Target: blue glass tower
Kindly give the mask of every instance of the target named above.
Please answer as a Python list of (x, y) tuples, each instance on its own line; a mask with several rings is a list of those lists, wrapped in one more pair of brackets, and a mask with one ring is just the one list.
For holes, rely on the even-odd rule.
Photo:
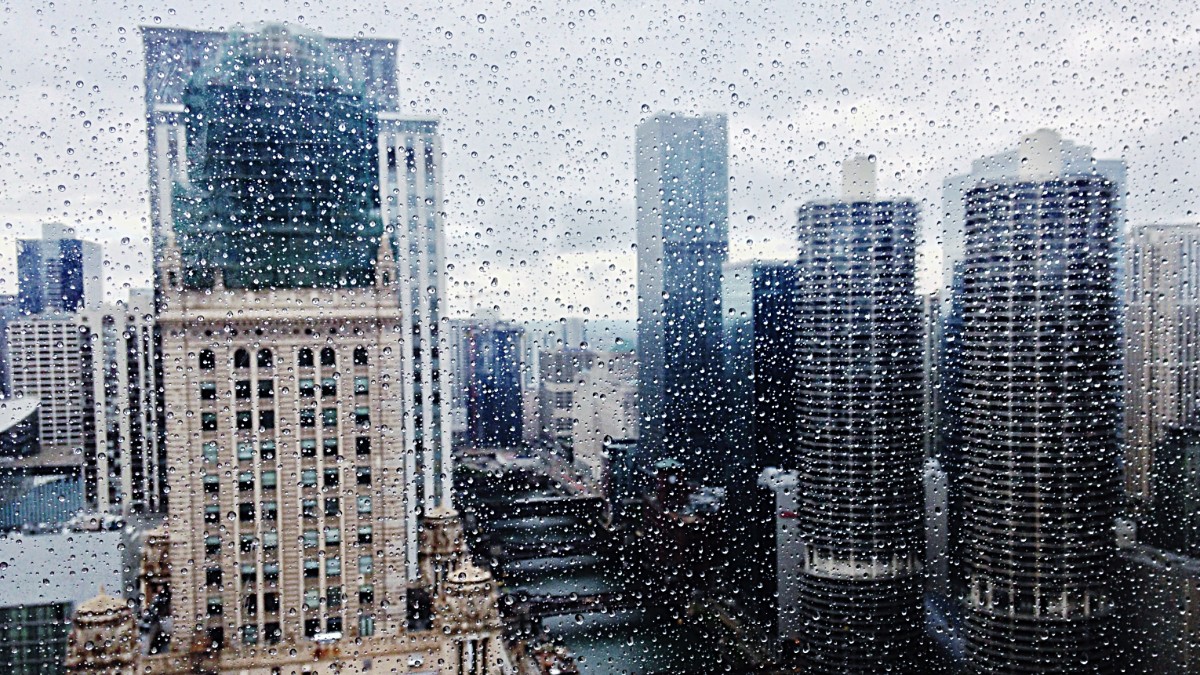
[(673, 113), (659, 113), (638, 126), (636, 137), (636, 177), (638, 268), (638, 332), (640, 441), (644, 455), (652, 462), (670, 456), (682, 461), (696, 476), (720, 479), (724, 462), (720, 460), (722, 352), (721, 272), (728, 255), (728, 204), (727, 125), (724, 115), (689, 117)]
[(17, 253), (18, 291), (18, 308), (22, 314), (33, 315), (45, 312), (76, 312), (88, 305), (98, 305), (103, 302), (103, 263), (102, 250), (99, 244), (78, 238), (73, 229), (55, 224), (43, 225), (42, 239), (19, 240)]

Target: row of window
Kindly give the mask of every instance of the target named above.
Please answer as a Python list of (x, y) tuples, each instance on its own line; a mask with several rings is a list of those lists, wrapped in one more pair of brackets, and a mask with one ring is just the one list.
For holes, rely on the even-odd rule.
[[(355, 499), (355, 513), (361, 517), (370, 517), (373, 513), (373, 498), (369, 495), (358, 495)], [(324, 501), (323, 513), (327, 517), (338, 517), (342, 513), (340, 497), (326, 497)], [(314, 498), (301, 499), (301, 516), (306, 519), (313, 519), (318, 517), (318, 500)], [(250, 502), (241, 502), (238, 507), (239, 520), (243, 522), (254, 521), (258, 513), (255, 504)], [(262, 520), (273, 521), (278, 519), (278, 502), (265, 500), (262, 504)], [(218, 505), (205, 505), (204, 518), (206, 523), (219, 524), (221, 512)], [(220, 550), (220, 536), (206, 537), (206, 552), (210, 555), (218, 555)], [(241, 543), (243, 552), (252, 551), (256, 543), (244, 535)], [(206, 492), (217, 492), (216, 488), (210, 488), (211, 483), (206, 475), (204, 484)], [(277, 547), (277, 535), (272, 543), (272, 548)]]
[[(252, 411), (240, 410), (235, 413), (235, 425), (237, 430), (246, 431), (255, 430), (254, 419)], [(258, 416), (258, 431), (272, 430), (275, 428), (275, 412), (271, 410), (260, 410)], [(203, 412), (201, 416), (201, 430), (205, 432), (217, 432), (219, 427), (217, 412)], [(369, 406), (356, 406), (353, 411), (353, 424), (360, 426), (370, 426), (370, 411)], [(337, 408), (323, 408), (322, 413), (323, 426), (334, 427), (337, 423)], [(315, 427), (315, 410), (310, 409), (300, 411), (300, 421), (301, 427)]]
[[(218, 464), (220, 447), (216, 441), (205, 441), (202, 446), (202, 459), (207, 464)], [(253, 461), (255, 444), (251, 441), (238, 441), (236, 455), (238, 461)], [(267, 439), (259, 444), (259, 456), (264, 461), (272, 461), (276, 459), (276, 443)], [(317, 439), (300, 439), (299, 445), (301, 457), (315, 457), (317, 453)], [(361, 457), (369, 456), (371, 452), (371, 442), (369, 437), (361, 436), (355, 438), (355, 455)], [(340, 444), (338, 438), (327, 438), (322, 441), (325, 457), (332, 457), (340, 454)], [(369, 469), (367, 469), (368, 478), (365, 484), (369, 484)]]
[[(323, 487), (327, 488), (338, 487), (340, 480), (340, 470), (336, 468), (328, 468), (323, 471)], [(372, 481), (370, 467), (360, 466), (355, 468), (356, 484), (360, 486), (370, 486)], [(317, 469), (302, 469), (300, 484), (304, 487), (316, 487), (318, 474)]]
[[(259, 369), (267, 369), (275, 367), (272, 351), (264, 348), (257, 351), (254, 361)], [(204, 349), (199, 352), (198, 359), (200, 370), (213, 370), (216, 366), (216, 355), (212, 350)], [(251, 363), (250, 350), (239, 348), (234, 352), (234, 367), (238, 369), (250, 368)], [(303, 368), (313, 368), (315, 363), (313, 350), (309, 348), (301, 348), (297, 355), (297, 366)], [(335, 367), (337, 359), (335, 350), (330, 347), (320, 349), (319, 355), (321, 367)], [(354, 366), (366, 366), (369, 362), (368, 350), (364, 347), (360, 346), (353, 349), (352, 360)]]
[[(302, 542), (304, 548), (317, 548), (321, 538), (321, 533), (314, 529), (304, 530)], [(360, 525), (357, 529), (357, 543), (363, 545), (373, 543), (373, 525)], [(324, 531), (325, 545), (338, 545), (342, 542), (341, 529), (336, 527), (326, 527)]]
[[(216, 381), (202, 381), (199, 386), (200, 401), (214, 401), (218, 399), (218, 389)], [(249, 400), (253, 389), (251, 380), (237, 380), (234, 385), (234, 397), (239, 400)], [(257, 381), (257, 398), (262, 399), (273, 399), (275, 395), (274, 381), (269, 379), (263, 379)], [(300, 398), (313, 398), (316, 394), (316, 381), (312, 378), (300, 378), (298, 385)], [(326, 377), (321, 380), (320, 390), (322, 397), (336, 397), (338, 377)], [(354, 394), (358, 396), (367, 395), (369, 391), (370, 380), (368, 376), (354, 376)]]
[[(342, 573), (342, 564), (340, 556), (329, 556), (324, 559), (325, 577), (340, 577)], [(316, 559), (305, 559), (303, 563), (303, 570), (304, 578), (320, 578), (321, 561)], [(358, 572), (363, 575), (373, 574), (373, 556), (368, 554), (358, 556)]]

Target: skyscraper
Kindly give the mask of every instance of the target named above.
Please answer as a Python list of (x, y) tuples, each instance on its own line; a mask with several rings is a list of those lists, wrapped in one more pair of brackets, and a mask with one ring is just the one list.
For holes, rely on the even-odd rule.
[[(1102, 176), (1114, 183), (1114, 250), (1121, 250), (1124, 233), (1124, 204), (1126, 169), (1124, 160), (1096, 158), (1092, 148), (1062, 138), (1056, 131), (1041, 129), (1022, 138), (1016, 148), (973, 160), (970, 171), (943, 180), (941, 236), (942, 254), (942, 281), (936, 302), (930, 307), (932, 335), (928, 338), (933, 348), (928, 366), (931, 378), (927, 418), (929, 425), (930, 449), (949, 476), (950, 527), (952, 532), (961, 529), (956, 516), (962, 509), (961, 481), (955, 478), (962, 471), (958, 449), (961, 443), (956, 437), (962, 429), (959, 404), (964, 399), (959, 387), (962, 375), (963, 268), (966, 254), (966, 228), (965, 193), (985, 180), (1001, 181), (1018, 179), (1033, 146), (1052, 148), (1055, 160), (1061, 162), (1064, 172)], [(1121, 279), (1121, 269), (1118, 265), (1117, 278)]]
[(1152, 495), (1151, 475), (1155, 448), (1164, 441), (1168, 430), (1192, 422), (1200, 407), (1200, 356), (1194, 346), (1200, 330), (1200, 225), (1145, 225), (1134, 228), (1129, 241), (1125, 357), (1125, 487), (1128, 494), (1139, 500), (1148, 500)]
[(764, 467), (795, 468), (794, 356), (792, 350), (795, 343), (795, 301), (797, 290), (797, 272), (794, 263), (754, 261), (727, 264), (724, 269), (722, 294), (725, 383), (729, 411), (733, 416), (727, 431), (734, 436), (733, 445), (744, 449), (747, 461), (753, 465), (751, 477)]
[(88, 330), (72, 315), (59, 314), (28, 317), (11, 322), (7, 328), (12, 367), (10, 374), (10, 390), (14, 395), (30, 397), (41, 401), (39, 421), (42, 450), (36, 464), (43, 469), (53, 468), (60, 473), (80, 476), (86, 495), (85, 502), (94, 507), (99, 506), (97, 501), (98, 459), (96, 455), (96, 435), (93, 382), (94, 343)]
[(675, 113), (658, 113), (638, 126), (636, 134), (636, 200), (637, 204), (639, 405), (642, 452), (653, 461), (670, 455), (684, 462), (698, 476), (718, 478), (721, 465), (717, 451), (721, 435), (721, 273), (728, 254), (728, 198), (727, 125), (725, 116), (717, 114), (690, 117)]
[(129, 302), (81, 310), (75, 314), (51, 313), (15, 320), (8, 325), (8, 337), (14, 367), (11, 374), (12, 391), (40, 400), (40, 429), (44, 451), (17, 470), (58, 470), (81, 477), (88, 507), (103, 513), (127, 515), (161, 511), (166, 497), (165, 453), (159, 442), (153, 372), (153, 301), (147, 292), (135, 291)]
[[(367, 115), (360, 120), (354, 112), (351, 124), (380, 147), (347, 148), (361, 173), (355, 180), (370, 176), (368, 208), (392, 232), (396, 250), (398, 305), (415, 344), (400, 359), (403, 393), (417, 403), (417, 410), (404, 418), (406, 452), (415, 455), (415, 469), (421, 473), (420, 499), (426, 508), (450, 505), (452, 464), (450, 435), (443, 417), (443, 401), (449, 401), (449, 370), (440, 359), (448, 347), (445, 332), (445, 239), (442, 208), (441, 143), (437, 120), (402, 116), (395, 112), (399, 98), (395, 40), (371, 38), (321, 38), (325, 55), (337, 62), (340, 75), (352, 84)], [(143, 26), (146, 71), (145, 102), (150, 163), (151, 222), (156, 260), (161, 260), (166, 233), (174, 217), (171, 191), (176, 184), (190, 188), (195, 167), (189, 167), (188, 144), (196, 142), (186, 127), (188, 85), (221, 54), (229, 33)], [(301, 194), (317, 184), (300, 186), (296, 203), (301, 216), (316, 201)], [(342, 252), (323, 250), (318, 265), (327, 265)], [(265, 231), (258, 241), (247, 241), (248, 254), (269, 241)], [(367, 247), (359, 247), (357, 267), (370, 263)], [(412, 530), (410, 548), (416, 549), (416, 530)], [(268, 282), (260, 269), (256, 283)], [(299, 255), (293, 247), (281, 255)]]
[(516, 447), (521, 444), (523, 433), (522, 384), (522, 363), (524, 332), (520, 326), (501, 321), (479, 321), (469, 326), (462, 335), (467, 342), (463, 352), (468, 361), (465, 371), (468, 438), (475, 444), (487, 447)]
[(18, 241), (17, 260), (18, 284), (18, 304), (24, 314), (31, 315), (46, 312), (73, 312), (88, 306), (97, 306), (103, 302), (103, 252), (99, 244), (77, 238), (74, 229), (58, 224), (44, 224), (41, 239), (23, 239)]
[(1041, 131), (1022, 140), (1017, 176), (981, 181), (964, 192), (965, 232), (962, 265), (962, 310), (957, 451), (962, 465), (951, 477), (961, 491), (961, 543), (957, 551), (965, 584), (967, 656), (973, 673), (1099, 672), (1111, 667), (1106, 629), (1111, 606), (1106, 587), (1114, 551), (1113, 516), (1118, 497), (1117, 446), (1119, 376), (1117, 270), (1118, 191), (1113, 181), (1090, 170), (1071, 170), (1057, 135)]
[(809, 673), (876, 673), (883, 662), (901, 669), (912, 667), (922, 620), (920, 579), (922, 503), (922, 324), (915, 284), (916, 204), (910, 200), (879, 200), (875, 195), (874, 159), (858, 157), (845, 163), (843, 200), (807, 203), (799, 209), (796, 314), (797, 505), (795, 526), (803, 549), (798, 586), (800, 649)]
[(164, 511), (166, 496), (166, 454), (157, 425), (158, 417), (155, 407), (158, 399), (154, 377), (154, 314), (153, 293), (148, 289), (134, 289), (127, 302), (82, 311), (74, 317), (90, 340), (90, 372), (86, 382), (90, 385), (97, 468), (97, 507), (100, 511), (120, 513), (124, 515)]
[[(170, 573), (171, 653), (178, 659), (216, 660), (218, 667), (265, 668), (285, 660), (310, 663), (322, 658), (323, 644), (352, 645), (380, 668), (395, 669), (440, 659), (457, 672), (496, 672), (505, 659), (489, 607), (490, 574), (463, 561), (439, 579), (424, 578), (418, 556), (419, 511), (441, 524), (452, 522), (449, 453), (440, 438), (439, 312), (443, 284), (435, 122), (399, 119), (379, 110), (388, 101), (361, 78), (364, 72), (394, 83), (394, 41), (336, 42), (280, 25), (221, 37), (199, 34), (212, 45), (176, 91), (180, 104), (154, 107), (153, 156), (161, 255), (156, 273), (171, 494), (168, 515)], [(411, 598), (435, 588), (435, 631), (409, 628)], [(198, 36), (147, 31), (149, 48)], [(384, 44), (391, 53), (364, 69)], [(468, 610), (481, 620), (470, 623), (454, 613)], [(165, 66), (148, 60), (148, 73)]]

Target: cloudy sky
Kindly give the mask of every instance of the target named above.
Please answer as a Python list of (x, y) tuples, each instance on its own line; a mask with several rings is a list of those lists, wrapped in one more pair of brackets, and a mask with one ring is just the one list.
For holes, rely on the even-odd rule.
[(834, 195), (840, 160), (860, 152), (878, 156), (881, 192), (920, 200), (930, 261), (936, 261), (940, 182), (976, 157), (1010, 148), (1024, 133), (1045, 126), (1129, 164), (1129, 220), (1133, 223), (1195, 220), (1198, 150), (1195, 88), (1200, 46), (1200, 9), (1192, 2), (1059, 3), (975, 2), (694, 2), (517, 2), (357, 1), (335, 10), (336, 1), (99, 2), (18, 0), (0, 3), (0, 289), (13, 290), (13, 241), (52, 220), (73, 224), (108, 248), (108, 293), (116, 298), (149, 278), (140, 24), (220, 30), (265, 21), (294, 23), (329, 35), (397, 38), (403, 112), (438, 117), (442, 122), (453, 314), (484, 307), (515, 318), (546, 319), (570, 314), (629, 319), (636, 311), (634, 276), (633, 129), (654, 110), (723, 111), (730, 117), (731, 258), (791, 256), (790, 219), (797, 203)]

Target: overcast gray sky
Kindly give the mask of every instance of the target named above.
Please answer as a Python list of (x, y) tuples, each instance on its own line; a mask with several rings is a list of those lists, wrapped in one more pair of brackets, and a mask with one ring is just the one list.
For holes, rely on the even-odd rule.
[(404, 113), (440, 117), (445, 148), (445, 210), (451, 253), (452, 313), (463, 315), (479, 304), (515, 318), (552, 318), (566, 314), (629, 319), (637, 311), (634, 280), (633, 129), (651, 110), (724, 111), (730, 118), (731, 258), (790, 257), (793, 208), (805, 200), (833, 196), (839, 161), (858, 152), (879, 156), (881, 192), (920, 199), (926, 233), (936, 234), (942, 178), (967, 168), (971, 159), (1011, 147), (1026, 132), (1045, 126), (1129, 163), (1129, 219), (1132, 223), (1195, 220), (1198, 147), (1195, 139), (1200, 11), (1194, 2), (1061, 3), (961, 2), (575, 2), (365, 2), (307, 1), (112, 2), (0, 0), (0, 289), (14, 289), (12, 251), (14, 238), (35, 234), (43, 221), (65, 221), (106, 244), (110, 294), (148, 283), (149, 269), (140, 24), (216, 29), (267, 21), (294, 23), (329, 35), (397, 38)]

